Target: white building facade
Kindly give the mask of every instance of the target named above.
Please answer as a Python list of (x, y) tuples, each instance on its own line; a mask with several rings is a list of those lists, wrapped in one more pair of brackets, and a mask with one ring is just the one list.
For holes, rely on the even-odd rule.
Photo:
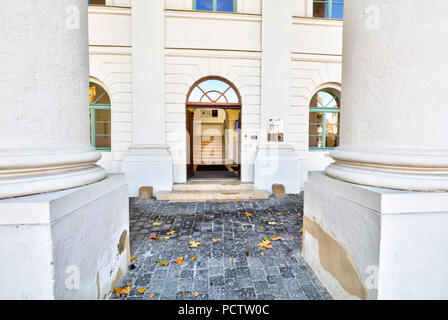
[[(262, 0), (208, 0), (168, 0), (164, 1), (128, 0), (92, 1), (89, 6), (90, 72), (91, 86), (99, 86), (107, 92), (109, 113), (108, 125), (101, 124), (101, 117), (93, 129), (99, 136), (92, 138), (92, 142), (107, 139), (95, 147), (103, 153), (99, 164), (111, 173), (124, 173), (131, 196), (137, 196), (140, 186), (153, 186), (156, 192), (171, 190), (173, 184), (186, 183), (190, 175), (188, 171), (189, 155), (195, 147), (188, 144), (187, 109), (189, 94), (195, 84), (207, 79), (219, 79), (231, 84), (239, 97), (239, 115), (233, 118), (226, 110), (229, 120), (224, 129), (234, 130), (236, 155), (232, 161), (220, 163), (238, 166), (239, 179), (244, 183), (255, 183), (255, 187), (270, 191), (273, 183), (284, 184), (287, 193), (297, 193), (302, 189), (308, 172), (322, 170), (333, 161), (328, 154), (339, 144), (339, 119), (342, 54), (342, 1), (288, 0), (284, 1)], [(217, 100), (207, 110), (224, 108)], [(280, 141), (271, 141), (272, 133), (281, 133)], [(273, 122), (278, 129), (269, 129)]]

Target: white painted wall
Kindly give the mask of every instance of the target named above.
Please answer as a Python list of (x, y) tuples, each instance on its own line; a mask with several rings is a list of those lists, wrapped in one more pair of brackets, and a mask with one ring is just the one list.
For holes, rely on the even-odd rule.
[[(238, 14), (202, 12), (193, 12), (191, 0), (165, 0), (165, 48), (166, 105), (165, 124), (166, 139), (174, 160), (173, 175), (174, 182), (185, 182), (186, 173), (185, 116), (185, 101), (188, 90), (194, 82), (204, 76), (219, 75), (235, 83), (242, 95), (243, 101), (242, 156), (247, 163), (243, 172), (243, 181), (253, 181), (253, 161), (260, 136), (261, 52), (261, 0), (238, 0)], [(341, 83), (341, 74), (342, 21), (303, 18), (312, 16), (312, 0), (292, 0), (292, 29), (292, 72), (290, 109), (286, 112), (290, 125), (288, 136), (289, 142), (299, 154), (301, 175), (305, 177), (308, 166), (313, 170), (323, 170), (329, 162), (325, 153), (319, 152), (308, 153), (308, 105), (313, 93), (321, 85), (328, 82)], [(112, 157), (113, 163), (103, 160), (104, 165), (114, 172), (119, 171), (123, 153), (128, 151), (132, 140), (134, 127), (133, 122), (132, 78), (131, 51), (131, 10), (127, 8), (105, 7), (90, 7), (89, 12), (91, 47), (91, 75), (104, 82), (112, 95)], [(256, 136), (258, 140), (251, 140), (250, 136)], [(109, 25), (116, 29), (112, 33)]]

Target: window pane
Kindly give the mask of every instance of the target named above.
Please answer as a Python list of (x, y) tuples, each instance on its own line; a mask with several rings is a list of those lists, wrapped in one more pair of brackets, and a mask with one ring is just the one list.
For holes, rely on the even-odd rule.
[(232, 12), (234, 11), (233, 6), (233, 0), (217, 0), (217, 11), (224, 12)]
[(313, 11), (314, 11), (313, 15), (314, 17), (318, 17), (325, 18), (326, 16), (327, 9), (327, 5), (326, 1), (316, 1), (314, 2)]
[(95, 110), (95, 142), (97, 148), (111, 148), (111, 110)]
[(339, 144), (339, 136), (331, 135), (327, 135), (326, 140), (326, 147), (329, 148), (336, 148)]
[(196, 10), (211, 11), (213, 11), (213, 0), (196, 0)]
[(342, 0), (334, 0), (332, 6), (332, 13), (331, 18), (336, 19), (343, 19), (343, 13), (344, 1)]
[(323, 146), (322, 133), (323, 135), (323, 113), (321, 112), (310, 112), (310, 116), (309, 135), (309, 147), (312, 148), (322, 148)]

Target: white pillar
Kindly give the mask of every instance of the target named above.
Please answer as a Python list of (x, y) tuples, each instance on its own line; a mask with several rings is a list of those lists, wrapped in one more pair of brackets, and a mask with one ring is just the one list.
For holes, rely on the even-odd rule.
[[(0, 3), (1, 24), (0, 41), (0, 93), (0, 199), (54, 191), (76, 187), (96, 182), (106, 177), (106, 171), (95, 164), (102, 156), (90, 146), (89, 131), (88, 70), (88, 43), (86, 1), (4, 1)], [(29, 13), (30, 17), (24, 20), (24, 13)]]
[(344, 23), (344, 57), (342, 87), (341, 128), (341, 145), (332, 155), (337, 162), (326, 169), (326, 173), (310, 173), (305, 186), (304, 201), (303, 256), (327, 289), (337, 299), (448, 299), (448, 193), (434, 191), (448, 191), (448, 141), (446, 137), (447, 104), (445, 97), (445, 80), (448, 70), (447, 1), (395, 0), (353, 0), (345, 2)]
[[(288, 134), (292, 76), (291, 72), (292, 64), (291, 56), (292, 48), (292, 21), (293, 9), (292, 0), (277, 1), (273, 0), (262, 0), (262, 44), (261, 81), (261, 136), (255, 162), (255, 186), (271, 191), (272, 184), (279, 183), (285, 185), (287, 193), (297, 193), (300, 189), (300, 185), (298, 169), (298, 157), (292, 146), (288, 144), (289, 138)], [(268, 128), (270, 119), (283, 121), (284, 141), (280, 142), (268, 141)]]
[(136, 196), (140, 187), (145, 186), (153, 186), (155, 191), (166, 191), (171, 190), (173, 182), (172, 173), (172, 161), (166, 141), (165, 122), (165, 23), (164, 0), (133, 0), (132, 5), (132, 27), (133, 93), (133, 143), (130, 147), (130, 152), (124, 155), (122, 168), (129, 186), (131, 196)]
[(374, 186), (397, 189), (428, 191), (448, 191), (448, 140), (446, 136), (447, 120), (446, 77), (448, 73), (448, 42), (447, 19), (444, 13), (448, 7), (447, 1), (437, 1), (429, 3), (424, 1), (412, 0), (408, 1), (351, 1), (345, 4), (346, 10), (344, 25), (344, 59), (342, 89), (341, 130), (341, 146), (331, 153), (336, 162), (325, 170), (328, 175), (345, 181)]
[(87, 0), (21, 0), (17, 1), (0, 1), (0, 233), (0, 282), (2, 286), (0, 299), (106, 299), (127, 268), (130, 254), (129, 243), (129, 209), (127, 188), (122, 175), (106, 175), (105, 170), (94, 165), (101, 155), (90, 146), (89, 131), (89, 73), (87, 19)]

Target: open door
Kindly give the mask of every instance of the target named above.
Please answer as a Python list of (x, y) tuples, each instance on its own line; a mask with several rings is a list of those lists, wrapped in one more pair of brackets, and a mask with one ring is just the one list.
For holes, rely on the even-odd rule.
[(188, 145), (187, 152), (187, 179), (191, 178), (194, 174), (193, 152), (193, 134), (194, 116), (194, 112), (187, 110), (186, 114), (186, 118), (187, 140), (187, 147)]

